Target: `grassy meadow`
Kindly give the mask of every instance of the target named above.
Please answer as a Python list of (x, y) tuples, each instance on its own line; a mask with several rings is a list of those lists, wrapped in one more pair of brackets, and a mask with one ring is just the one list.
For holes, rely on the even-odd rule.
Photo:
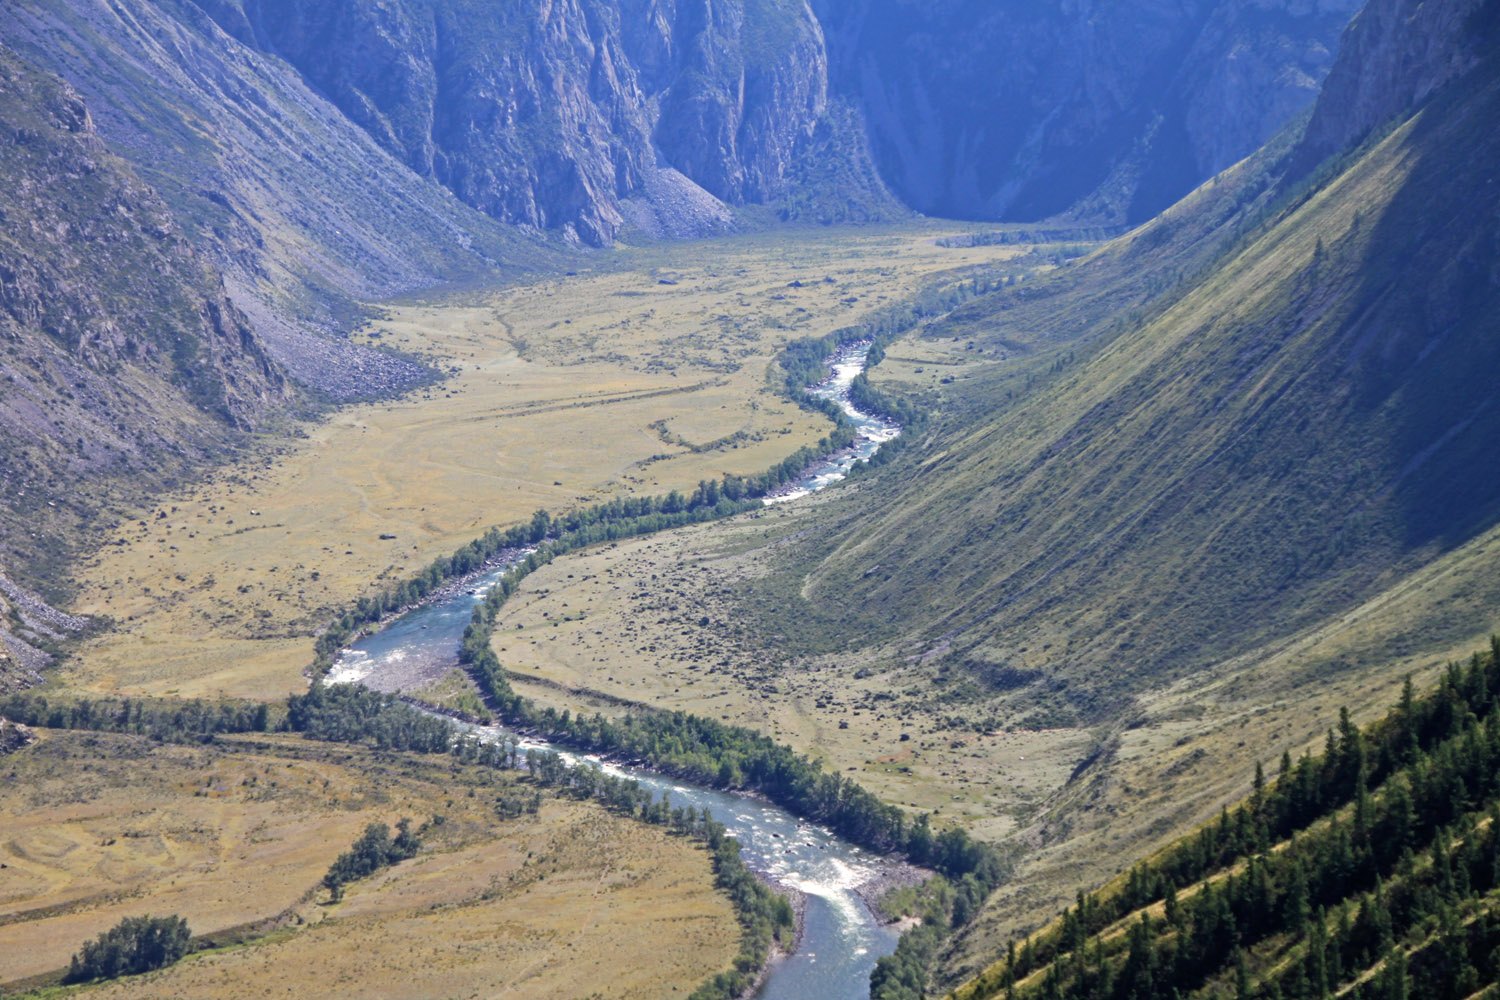
[[(703, 246), (601, 253), (597, 270), (528, 286), (389, 305), (358, 339), (421, 355), (447, 378), (402, 400), (344, 408), (290, 437), (266, 437), (251, 457), (122, 520), (76, 574), (81, 596), (74, 609), (110, 623), (72, 652), (49, 682), (59, 692), (276, 699), (305, 688), (313, 638), (335, 610), (500, 525), (614, 496), (690, 489), (703, 478), (760, 471), (826, 433), (828, 424), (782, 399), (767, 380), (775, 354), (790, 339), (834, 330), (904, 298), (938, 273), (1014, 258), (1015, 248), (942, 249), (929, 229), (751, 238)], [(161, 972), (86, 989), (97, 995), (443, 995), (652, 997), (689, 992), (738, 954), (740, 930), (699, 846), (584, 803), (544, 799), (539, 815), (500, 820), (494, 802), (515, 779), (435, 761), (268, 736), (223, 738), (203, 747), (164, 745), (129, 736), (44, 731), (39, 744), (4, 761), (10, 779), (0, 787), (0, 990), (49, 992), (72, 952), (128, 915), (179, 913), (210, 947)], [(318, 880), (368, 823), (441, 816), (417, 857), (356, 885), (330, 906)], [(476, 708), (467, 679), (450, 674), (421, 695), (447, 708)]]
[(1016, 256), (1016, 248), (945, 249), (935, 244), (936, 230), (770, 236), (599, 256), (600, 270), (519, 288), (391, 307), (361, 338), (419, 354), (450, 373), (447, 380), (402, 400), (342, 409), (295, 440), (268, 440), (255, 459), (229, 468), (115, 526), (107, 543), (78, 570), (82, 613), (110, 616), (116, 626), (78, 651), (61, 673), (60, 684), (89, 691), (273, 698), (301, 688), (313, 637), (334, 608), (414, 570), (493, 526), (610, 497), (688, 487), (725, 472), (756, 473), (827, 432), (827, 423), (782, 400), (766, 383), (767, 366), (788, 339), (827, 332), (908, 294), (936, 273)]
[[(0, 987), (9, 995), (48, 980), (85, 941), (130, 915), (176, 913), (185, 917), (195, 934), (221, 946), (195, 954), (173, 969), (88, 989), (89, 995), (128, 996), (283, 995), (290, 986), (307, 995), (401, 996), (518, 990), (526, 995), (640, 997), (687, 991), (730, 963), (738, 948), (738, 927), (728, 901), (714, 892), (709, 858), (699, 846), (589, 804), (544, 797), (539, 813), (501, 821), (494, 810), (497, 796), (531, 793), (517, 778), (418, 756), (384, 754), (281, 737), (227, 738), (207, 747), (160, 745), (139, 737), (51, 731), (32, 749), (5, 760), (9, 779), (0, 789), (5, 865), (0, 872)], [(417, 857), (350, 886), (342, 902), (330, 906), (318, 883), (334, 858), (352, 844), (366, 824), (410, 817), (419, 824), (440, 815)]]
[(791, 633), (802, 643), (821, 641), (828, 623), (808, 614), (791, 580), (769, 578), (765, 569), (829, 508), (825, 494), (731, 519), (589, 550), (548, 565), (529, 576), (502, 610), (493, 645), (517, 690), (542, 705), (610, 713), (634, 703), (682, 710), (762, 731), (848, 775), (884, 799), (960, 823), (979, 836), (994, 840), (1016, 831), (1088, 751), (1091, 736), (1079, 730), (1008, 732), (952, 725), (947, 704), (930, 699), (930, 670), (879, 646), (848, 654), (838, 649), (813, 657), (789, 656), (778, 647)]

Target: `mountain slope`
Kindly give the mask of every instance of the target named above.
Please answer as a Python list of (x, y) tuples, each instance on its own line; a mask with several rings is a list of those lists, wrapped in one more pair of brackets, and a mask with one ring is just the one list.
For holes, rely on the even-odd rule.
[(1340, 30), (1360, 5), (1356, 0), (1252, 0), (1040, 5), (984, 0), (821, 0), (815, 5), (829, 41), (833, 91), (854, 103), (866, 116), (878, 162), (892, 190), (921, 212), (951, 217), (1030, 221), (1071, 210), (1098, 222), (1143, 222), (1201, 182), (1252, 152), (1312, 101), (1331, 64)]
[[(808, 581), (815, 602), (849, 599), (873, 619), (921, 622), (919, 634), (946, 643), (958, 660), (1004, 665), (1030, 644), (1027, 665), (1070, 684), (1068, 697), (1083, 719), (1121, 712), (1138, 682), (1179, 674), (1318, 620), (1492, 525), (1500, 511), (1500, 480), (1485, 454), (1500, 427), (1500, 410), (1488, 375), (1500, 360), (1494, 325), (1500, 289), (1493, 263), (1500, 195), (1486, 174), (1495, 152), (1496, 109), (1483, 87), (1450, 98), (1408, 124), (1314, 194), (1294, 196), (1168, 309), (1090, 350), (1018, 404), (996, 412), (995, 400), (1014, 385), (1008, 369), (954, 386), (950, 424), (906, 461), (912, 474), (882, 483), (880, 510), (855, 538), (844, 539)], [(961, 311), (931, 335), (1005, 339), (1014, 319), (992, 305)], [(866, 573), (889, 550), (905, 557)]]
[(1493, 693), (1500, 680), (1500, 638), (1493, 638), (1488, 651), (1449, 667), (1436, 693), (1419, 700), (1409, 689), (1391, 714), (1361, 732), (1345, 718), (1320, 757), (1284, 758), (1278, 780), (1269, 786), (1257, 777), (1253, 794), (1210, 824), (1139, 865), (1102, 892), (1079, 896), (1078, 905), (955, 994), (964, 1000), (986, 997), (1116, 1000), (1158, 995), (1253, 998), (1343, 996), (1365, 1000), (1405, 996), (1461, 1000), (1500, 980), (1500, 896), (1500, 782), (1500, 725)]
[(284, 63), (240, 45), (187, 0), (104, 2), (100, 0), (17, 0), (0, 23), (0, 41), (70, 82), (87, 100), (102, 137), (160, 193), (181, 229), (223, 270), (231, 298), (250, 318), (272, 353), (296, 378), (336, 399), (364, 398), (430, 378), (424, 368), (397, 355), (358, 348), (342, 339), (366, 302), (484, 274), (494, 281), (560, 259), (542, 242), (496, 223), (399, 164)]
[(101, 142), (85, 104), (68, 86), (0, 49), (0, 218), (0, 479), (0, 564), (31, 574), (40, 573), (76, 538), (80, 525), (99, 511), (101, 498), (128, 480), (132, 490), (164, 485), (189, 462), (220, 451), (287, 405), (288, 386), (241, 313), (230, 303), (219, 276), (193, 249), (162, 200)]
[(1328, 77), (1297, 153), (1298, 166), (1306, 170), (1362, 141), (1369, 133), (1416, 107), (1453, 79), (1474, 70), (1487, 45), (1495, 42), (1500, 6), (1480, 0), (1453, 0), (1447, 3), (1414, 5), (1396, 0), (1371, 0), (1349, 26), (1342, 44), (1344, 54)]
[[(729, 229), (734, 205), (771, 203), (794, 190), (797, 160), (828, 113), (826, 59), (821, 29), (802, 0), (574, 0), (494, 6), (463, 0), (413, 0), (376, 7), (347, 0), (205, 0), (201, 5), (240, 40), (286, 59), (381, 145), (418, 174), (438, 180), (467, 204), (506, 222), (557, 229), (594, 246), (611, 242), (628, 224), (669, 235), (704, 235)], [(890, 199), (877, 187), (841, 192), (877, 207)], [(851, 138), (848, 155), (857, 153), (860, 137)]]

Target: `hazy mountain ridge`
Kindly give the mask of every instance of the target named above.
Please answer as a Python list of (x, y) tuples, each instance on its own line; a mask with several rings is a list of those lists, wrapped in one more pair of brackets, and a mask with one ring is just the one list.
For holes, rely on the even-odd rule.
[(1078, 4), (1034, 9), (984, 0), (949, 0), (935, 5), (907, 0), (823, 0), (815, 5), (829, 38), (833, 92), (846, 96), (864, 110), (879, 165), (893, 190), (919, 211), (949, 217), (1034, 220), (1069, 211), (1096, 222), (1144, 221), (1188, 192), (1194, 185), (1255, 150), (1313, 99), (1331, 63), (1339, 33), (1360, 4), (1354, 0), (1259, 0)]
[[(170, 201), (224, 229), (249, 230), (220, 251), (229, 271), (278, 270), (308, 318), (337, 326), (316, 303), (339, 298), (340, 285), (391, 290), (529, 254), (433, 196), (406, 171), (448, 187), (465, 205), (509, 224), (560, 231), (587, 244), (604, 245), (629, 228), (661, 236), (700, 236), (732, 229), (735, 207), (761, 204), (803, 221), (887, 219), (902, 212), (886, 185), (921, 212), (964, 217), (1037, 218), (1069, 210), (1094, 221), (1142, 220), (1258, 145), (1312, 99), (1355, 0), (1199, 0), (1180, 6), (1145, 0), (1122, 6), (1035, 12), (967, 0), (908, 10), (906, 0), (808, 4), (805, 0), (571, 0), (492, 7), (465, 0), (410, 0), (373, 6), (349, 0), (137, 0), (111, 9), (93, 0), (21, 0), (11, 42), (84, 89), (110, 138), (132, 148), (161, 140), (176, 154), (150, 168), (187, 186), (180, 197), (154, 178)], [(276, 164), (294, 189), (276, 195), (317, 211), (281, 213), (233, 169), (241, 158)], [(327, 263), (290, 265), (300, 246), (263, 254), (255, 240), (275, 240), (292, 231), (326, 251)], [(369, 182), (393, 204), (417, 206), (429, 217), (371, 221)], [(414, 238), (425, 267), (392, 256), (385, 247), (395, 234)], [(192, 119), (211, 123), (213, 153), (196, 148), (208, 135), (183, 140), (182, 125)], [(468, 254), (427, 230), (439, 225), (476, 242)], [(362, 146), (371, 140), (391, 157), (378, 167)], [(376, 251), (356, 267), (351, 241)], [(236, 219), (201, 193), (223, 193)], [(273, 299), (246, 274), (238, 284)], [(318, 219), (343, 216), (335, 233)]]

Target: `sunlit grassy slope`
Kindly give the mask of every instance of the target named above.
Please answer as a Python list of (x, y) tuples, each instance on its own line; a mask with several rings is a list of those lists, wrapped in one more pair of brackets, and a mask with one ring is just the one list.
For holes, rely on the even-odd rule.
[[(846, 603), (871, 620), (922, 622), (919, 633), (980, 676), (1012, 669), (1033, 672), (1067, 721), (1098, 721), (1130, 710), (1135, 691), (1309, 626), (1376, 593), (1418, 566), (1473, 539), (1496, 518), (1500, 472), (1488, 457), (1497, 429), (1494, 247), (1497, 189), (1484, 176), (1494, 158), (1495, 87), (1488, 83), (1478, 93), (1431, 108), (1392, 133), (1314, 194), (1289, 199), (1173, 305), (1114, 336), (1063, 347), (1030, 362), (998, 366), (954, 385), (956, 418), (909, 453), (903, 474), (884, 477), (856, 532), (839, 537), (809, 580), (814, 604)], [(1011, 333), (1004, 313), (992, 309), (928, 331), (934, 336), (1005, 340)]]

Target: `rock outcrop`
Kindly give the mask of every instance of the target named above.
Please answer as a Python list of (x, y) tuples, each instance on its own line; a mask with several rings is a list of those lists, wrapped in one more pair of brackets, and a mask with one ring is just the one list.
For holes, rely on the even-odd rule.
[(35, 739), (35, 735), (29, 727), (0, 718), (0, 756), (19, 751), (30, 745)]
[[(1097, 224), (1143, 220), (1254, 148), (1312, 102), (1357, 0), (1139, 0), (1035, 6), (1007, 0), (619, 0), (524, 0), (483, 6), (463, 0), (117, 0), (15, 0), (16, 16), (0, 32), (85, 91), (106, 135), (133, 149), (156, 143), (170, 152), (160, 172), (184, 183), (167, 200), (211, 224), (237, 301), (271, 302), (268, 321), (294, 308), (302, 319), (337, 326), (339, 307), (317, 310), (311, 303), (374, 297), (490, 262), (518, 263), (528, 252), (454, 208), (597, 246), (638, 225), (653, 235), (700, 236), (728, 229), (738, 205), (771, 205), (784, 218), (830, 221), (888, 218), (901, 211), (890, 190), (916, 210), (942, 216), (1031, 220), (1065, 213)], [(185, 140), (182, 122), (192, 117), (213, 125)], [(258, 178), (240, 176), (250, 162), (263, 165)], [(445, 205), (434, 197), (444, 187), (458, 199)]]
[(1299, 168), (1308, 169), (1330, 156), (1351, 148), (1376, 129), (1409, 112), (1450, 81), (1473, 68), (1484, 53), (1500, 43), (1500, 3), (1495, 0), (1451, 0), (1439, 3), (1412, 3), (1407, 0), (1371, 0), (1345, 31), (1339, 60), (1328, 77), (1296, 155)]
[(385, 149), (421, 176), (434, 178), (469, 205), (506, 222), (562, 231), (586, 244), (608, 244), (627, 222), (629, 200), (644, 201), (673, 233), (696, 219), (710, 231), (726, 226), (728, 211), (704, 210), (704, 193), (726, 206), (772, 202), (788, 192), (798, 151), (811, 139), (827, 108), (827, 63), (820, 26), (803, 0), (769, 3), (750, 0), (529, 0), (477, 10), (460, 0), (398, 0), (377, 6), (350, 0), (200, 0), (200, 5), (239, 40), (285, 59)]

